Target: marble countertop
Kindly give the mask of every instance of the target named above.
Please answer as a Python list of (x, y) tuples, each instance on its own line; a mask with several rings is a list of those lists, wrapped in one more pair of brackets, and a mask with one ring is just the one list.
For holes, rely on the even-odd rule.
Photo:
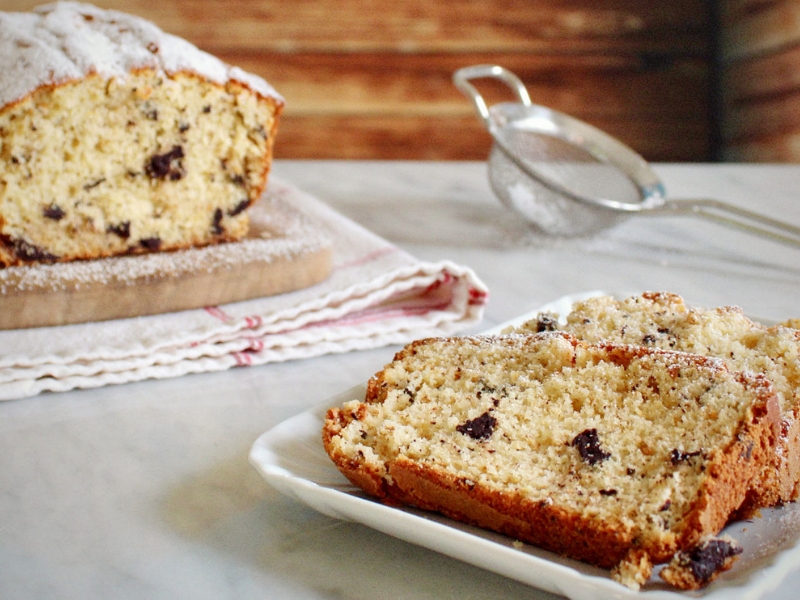
[[(330, 519), (270, 488), (248, 463), (247, 454), (255, 439), (267, 429), (366, 379), (392, 357), (396, 347), (228, 371), (41, 396), (0, 404), (0, 599), (233, 599), (262, 598), (312, 599), (549, 598), (553, 596), (501, 576), (381, 534), (362, 525)], [(277, 161), (273, 173), (318, 197), (362, 225), (425, 260), (447, 259), (472, 267), (491, 290), (485, 320), (475, 331), (489, 328), (562, 296), (594, 289), (617, 291), (670, 290), (699, 305), (738, 304), (755, 317), (778, 320), (800, 316), (800, 250), (689, 217), (633, 217), (612, 230), (585, 240), (548, 240), (534, 236), (492, 196), (483, 163)], [(656, 165), (670, 195), (715, 197), (800, 224), (800, 166), (732, 165)], [(767, 598), (789, 598), (800, 583), (798, 570)]]

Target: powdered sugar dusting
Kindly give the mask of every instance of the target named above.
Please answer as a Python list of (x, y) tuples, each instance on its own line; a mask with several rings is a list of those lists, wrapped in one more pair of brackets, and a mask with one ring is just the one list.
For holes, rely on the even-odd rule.
[(182, 39), (164, 32), (151, 22), (132, 15), (76, 2), (60, 2), (37, 8), (33, 13), (0, 13), (0, 61), (3, 65), (3, 74), (0, 78), (0, 106), (20, 100), (42, 85), (62, 84), (95, 73), (106, 78), (125, 79), (132, 69), (149, 68), (168, 75), (184, 72), (196, 73), (220, 85), (233, 80), (244, 84), (259, 94), (283, 102), (283, 98), (263, 79), (226, 64)]
[(251, 230), (247, 238), (241, 241), (179, 251), (45, 265), (22, 266), (0, 269), (0, 297), (26, 293), (53, 292), (79, 289), (94, 284), (125, 286), (132, 286), (149, 280), (187, 276), (199, 273), (220, 271), (255, 262), (269, 263), (320, 251), (332, 245), (328, 235), (314, 217), (295, 206), (291, 197), (293, 188), (272, 182), (262, 199), (250, 210)]

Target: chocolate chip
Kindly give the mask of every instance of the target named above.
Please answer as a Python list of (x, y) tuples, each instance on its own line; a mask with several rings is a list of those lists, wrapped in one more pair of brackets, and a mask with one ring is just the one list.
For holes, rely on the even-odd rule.
[(249, 207), (250, 203), (249, 199), (245, 199), (240, 202), (233, 208), (228, 211), (228, 216), (235, 216), (241, 213)]
[(660, 512), (666, 511), (670, 508), (672, 503), (670, 498), (665, 500), (665, 501), (659, 509)]
[(705, 581), (711, 578), (718, 569), (723, 566), (727, 559), (742, 553), (742, 548), (735, 546), (728, 542), (723, 540), (709, 540), (708, 542), (697, 547), (690, 551), (687, 556), (689, 567), (696, 578), (701, 581)]
[(207, 114), (211, 112), (211, 106), (209, 105), (207, 105), (202, 108), (202, 112), (205, 114)]
[(458, 432), (468, 436), (476, 440), (487, 439), (492, 435), (498, 421), (487, 411), (475, 419), (469, 420), (464, 423), (457, 426), (456, 429)]
[(51, 205), (43, 209), (43, 213), (44, 217), (57, 221), (61, 220), (66, 214), (60, 207), (52, 203)]
[(221, 222), (223, 218), (223, 211), (219, 208), (217, 208), (214, 213), (212, 223), (211, 230), (213, 234), (218, 235), (222, 234), (224, 232), (224, 228), (222, 227)]
[(497, 388), (489, 385), (482, 381), (480, 382), (481, 388), (477, 393), (478, 397), (481, 397), (482, 394), (494, 394), (497, 390)]
[(148, 250), (152, 251), (156, 251), (160, 248), (161, 244), (161, 239), (157, 237), (152, 237), (150, 238), (144, 238), (139, 241), (140, 245)]
[(591, 465), (594, 465), (611, 457), (609, 453), (604, 452), (600, 446), (597, 429), (593, 428), (584, 431), (579, 434), (572, 440), (571, 445), (577, 449), (583, 461)]
[(150, 177), (154, 179), (163, 179), (168, 178), (173, 181), (182, 178), (184, 174), (182, 165), (180, 159), (184, 158), (184, 153), (181, 146), (174, 146), (168, 153), (153, 155), (144, 169)]
[(238, 173), (233, 175), (230, 178), (231, 182), (240, 187), (244, 187), (245, 183), (245, 179), (243, 175)]
[(555, 331), (558, 329), (558, 323), (556, 319), (549, 315), (545, 314), (539, 314), (536, 319), (536, 332), (540, 332)]
[(671, 452), (670, 459), (672, 464), (675, 465), (679, 464), (679, 463), (688, 461), (692, 458), (702, 455), (702, 451), (688, 452), (684, 452), (674, 448)]
[(642, 344), (645, 345), (651, 345), (655, 343), (657, 339), (655, 335), (651, 334), (646, 334), (642, 339)]
[(32, 262), (36, 261), (43, 262), (52, 262), (56, 261), (58, 257), (52, 254), (47, 252), (40, 248), (23, 240), (15, 240), (13, 243), (14, 250), (17, 257), (24, 262)]
[(118, 236), (123, 239), (128, 239), (130, 236), (130, 223), (131, 222), (127, 221), (122, 223), (114, 225), (110, 225), (106, 228), (108, 233), (112, 233)]
[(106, 178), (101, 178), (97, 180), (84, 185), (83, 188), (86, 192), (87, 191), (96, 187), (106, 181)]
[(607, 496), (614, 496), (618, 494), (618, 491), (615, 489), (603, 489), (599, 490), (600, 495)]

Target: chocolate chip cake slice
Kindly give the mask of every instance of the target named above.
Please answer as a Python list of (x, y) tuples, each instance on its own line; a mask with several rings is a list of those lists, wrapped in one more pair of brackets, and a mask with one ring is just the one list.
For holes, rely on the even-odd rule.
[(771, 381), (778, 396), (782, 420), (781, 435), (771, 464), (767, 466), (749, 494), (748, 506), (752, 509), (771, 506), (796, 500), (800, 494), (800, 331), (783, 326), (767, 327), (753, 322), (737, 307), (722, 307), (711, 309), (689, 307), (679, 295), (662, 292), (649, 292), (621, 299), (608, 296), (600, 296), (576, 303), (566, 318), (566, 324), (560, 326), (554, 315), (544, 314), (520, 326), (519, 331), (532, 331), (560, 329), (589, 342), (607, 341), (689, 352), (718, 358), (725, 361), (732, 370), (742, 370), (765, 374)]
[(265, 189), (283, 98), (263, 79), (226, 64), (141, 18), (75, 2), (59, 2), (28, 13), (0, 13), (0, 200), (0, 267), (170, 250), (241, 239), (248, 232), (248, 209)]
[(562, 332), (423, 340), (410, 344), (369, 381), (365, 398), (328, 411), (323, 431), (324, 448), (342, 473), (367, 493), (388, 502), (400, 502), (435, 511), (613, 571), (614, 578), (635, 589), (648, 579), (653, 565), (670, 561), (677, 552), (689, 551), (720, 532), (774, 452), (778, 420), (777, 400), (771, 385), (764, 377), (729, 370), (722, 361), (696, 355), (614, 344), (589, 344)]

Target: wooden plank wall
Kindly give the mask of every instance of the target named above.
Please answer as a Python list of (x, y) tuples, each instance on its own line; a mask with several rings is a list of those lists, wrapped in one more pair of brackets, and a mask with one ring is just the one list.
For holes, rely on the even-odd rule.
[(796, 0), (721, 0), (721, 86), (723, 102), (722, 132), (723, 136), (723, 158), (730, 161), (771, 162), (800, 162), (800, 3)]
[[(451, 73), (462, 66), (486, 62), (507, 66), (526, 82), (534, 102), (562, 110), (600, 127), (623, 140), (652, 161), (703, 161), (711, 157), (710, 88), (711, 43), (708, 0), (553, 0), (534, 2), (530, 0), (311, 0), (97, 0), (98, 5), (136, 13), (232, 63), (265, 76), (288, 100), (276, 147), (278, 158), (420, 159), (485, 159), (491, 143), (468, 100), (451, 85)], [(27, 10), (39, 3), (35, 0), (0, 0), (2, 10)], [(483, 88), (491, 102), (511, 97), (503, 89)]]

